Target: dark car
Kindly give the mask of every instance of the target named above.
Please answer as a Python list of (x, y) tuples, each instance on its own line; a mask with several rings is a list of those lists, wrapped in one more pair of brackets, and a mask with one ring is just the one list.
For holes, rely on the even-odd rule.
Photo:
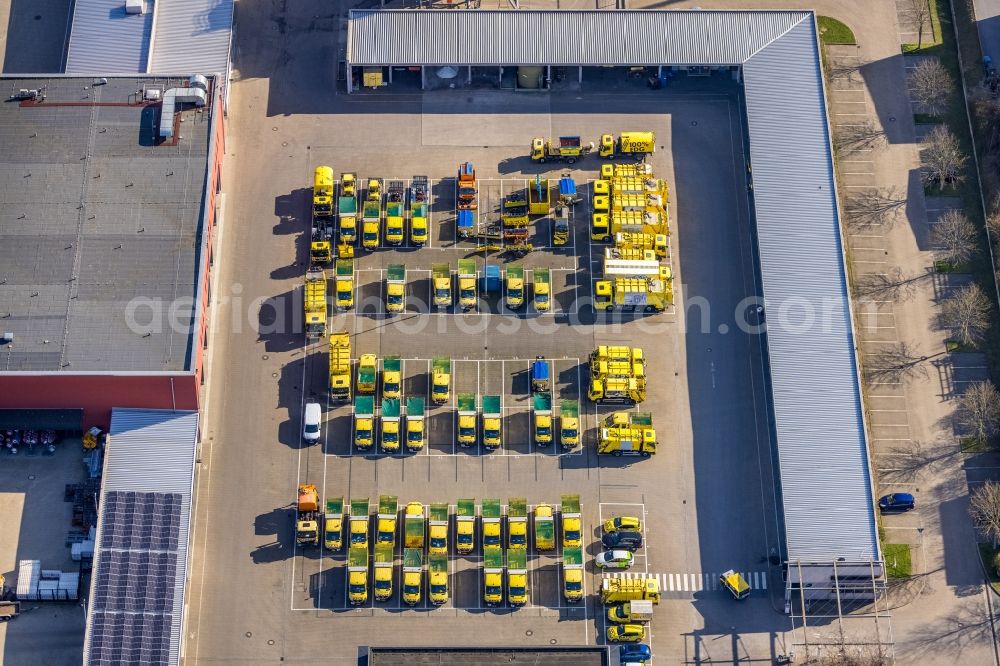
[(882, 497), (879, 501), (879, 507), (882, 512), (903, 512), (911, 510), (915, 508), (915, 500), (912, 494), (906, 493), (894, 493)]
[(648, 645), (640, 643), (628, 644), (620, 646), (619, 654), (621, 663), (632, 661), (644, 662), (651, 659), (651, 651)]
[(634, 551), (642, 547), (643, 543), (642, 533), (634, 531), (622, 531), (605, 534), (602, 538), (602, 543), (606, 549), (624, 549)]

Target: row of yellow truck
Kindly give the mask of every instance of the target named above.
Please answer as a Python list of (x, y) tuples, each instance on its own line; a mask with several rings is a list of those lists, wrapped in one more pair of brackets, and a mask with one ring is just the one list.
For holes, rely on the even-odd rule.
[(595, 308), (599, 311), (627, 311), (660, 312), (673, 302), (672, 280), (668, 252), (669, 216), (668, 212), (669, 190), (666, 182), (654, 176), (651, 166), (646, 164), (604, 164), (601, 170), (602, 177), (593, 183), (591, 239), (600, 242), (613, 241), (613, 247), (606, 248), (603, 259), (603, 278), (595, 284)]
[[(348, 549), (347, 575), (348, 601), (352, 606), (368, 602), (370, 572), (376, 601), (386, 601), (391, 598), (397, 534), (401, 530), (403, 554), (402, 600), (409, 605), (417, 605), (422, 599), (423, 566), (426, 552), (429, 601), (436, 606), (445, 603), (449, 597), (447, 560), (451, 510), (447, 503), (425, 505), (410, 501), (403, 510), (403, 528), (398, 530), (399, 505), (397, 496), (381, 495), (378, 500), (374, 533), (371, 528), (370, 502), (368, 498), (353, 499), (346, 505), (343, 497), (326, 498), (323, 537), (324, 548), (333, 551)], [(508, 503), (507, 549), (503, 549), (502, 522), (505, 516), (500, 499), (483, 499), (478, 514), (475, 499), (460, 499), (456, 504), (455, 518), (456, 554), (470, 554), (475, 547), (477, 516), (481, 523), (481, 545), (484, 563), (484, 601), (489, 607), (502, 604), (504, 596), (503, 577), (507, 575), (507, 599), (514, 607), (527, 603), (529, 593), (526, 561), (528, 545), (528, 506), (524, 498), (511, 498)], [(579, 495), (564, 495), (561, 502), (562, 532), (564, 552), (564, 589), (568, 601), (579, 601), (582, 597), (582, 524)], [(316, 485), (304, 484), (299, 489), (299, 516), (296, 526), (296, 541), (302, 546), (319, 546), (319, 512)], [(534, 508), (535, 546), (540, 551), (555, 549), (555, 522), (552, 504), (539, 504)]]
[(427, 243), (429, 232), (429, 178), (423, 175), (413, 176), (408, 185), (404, 180), (383, 180), (379, 178), (369, 178), (362, 193), (356, 173), (346, 172), (340, 175), (338, 196), (334, 196), (335, 185), (333, 168), (321, 164), (314, 169), (312, 214), (313, 218), (313, 237), (310, 251), (314, 263), (329, 263), (332, 259), (333, 227), (335, 221), (337, 242), (340, 246), (355, 246), (359, 236), (359, 217), (362, 247), (372, 250), (379, 247), (383, 234), (387, 246), (401, 246), (405, 240), (407, 223), (409, 223), (409, 240), (415, 247)]

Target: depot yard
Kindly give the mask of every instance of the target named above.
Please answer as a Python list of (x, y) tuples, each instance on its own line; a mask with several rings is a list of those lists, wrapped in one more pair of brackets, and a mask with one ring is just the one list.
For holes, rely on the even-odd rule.
[[(234, 262), (224, 280), (241, 285), (243, 300), (266, 299), (262, 324), (301, 312), (300, 290), (308, 259), (312, 174), (317, 164), (381, 181), (430, 177), (430, 239), (424, 247), (356, 249), (354, 309), (331, 312), (326, 331), (349, 331), (354, 362), (363, 354), (402, 357), (403, 396), (424, 396), (427, 407), (426, 444), (416, 452), (357, 451), (351, 403), (330, 400), (327, 340), (304, 341), (301, 330), (262, 330), (258, 336), (219, 336), (212, 368), (228, 389), (215, 410), (214, 437), (227, 443), (214, 454), (211, 492), (222, 504), (208, 511), (209, 550), (197, 561), (192, 626), (199, 628), (187, 652), (195, 659), (297, 657), (354, 663), (358, 645), (604, 645), (605, 609), (596, 593), (602, 577), (592, 560), (601, 550), (601, 521), (618, 514), (641, 517), (645, 541), (627, 575), (643, 572), (661, 582), (662, 596), (645, 641), (662, 656), (691, 653), (694, 633), (755, 611), (755, 625), (780, 631), (788, 620), (769, 611), (766, 557), (778, 547), (760, 341), (737, 330), (737, 303), (755, 291), (737, 88), (729, 81), (710, 77), (674, 91), (622, 99), (600, 94), (542, 97), (440, 92), (394, 104), (392, 114), (361, 96), (333, 118), (344, 136), (366, 137), (333, 146), (323, 141), (329, 120), (292, 115), (274, 122), (280, 129), (236, 150), (290, 156), (279, 170), (265, 160), (239, 160), (234, 166), (240, 194), (229, 200), (239, 253), (255, 260)], [(401, 602), (402, 546), (397, 539), (391, 599), (351, 606), (347, 592), (347, 552), (295, 544), (295, 490), (300, 483), (316, 484), (320, 497), (369, 498), (395, 494), (401, 502), (448, 503), (453, 513), (458, 499), (525, 498), (530, 508), (543, 502), (558, 507), (563, 494), (581, 496), (586, 601), (571, 605), (562, 597), (561, 546), (542, 552), (528, 539), (528, 603), (522, 607), (484, 605), (481, 523), (472, 553), (456, 555), (454, 514), (449, 530), (449, 601), (434, 607), (424, 595), (414, 608)], [(574, 164), (533, 164), (527, 157), (532, 137), (578, 134), (595, 142), (603, 132), (655, 131), (657, 151), (646, 160), (670, 188), (670, 258), (677, 301), (697, 295), (711, 305), (686, 317), (682, 308), (612, 317), (596, 314), (591, 304), (606, 244), (589, 240), (591, 186), (603, 161), (592, 155)], [(555, 182), (565, 173), (575, 178), (582, 201), (573, 208), (569, 242), (557, 248), (551, 243), (550, 216), (539, 217), (529, 227), (534, 250), (522, 259), (503, 259), (455, 236), (455, 172), (469, 160), (479, 178), (480, 215), (495, 214), (506, 193), (534, 184), (536, 173)], [(529, 277), (524, 309), (503, 308), (501, 294), (489, 294), (469, 313), (430, 306), (432, 263), (448, 262), (454, 272), (460, 259), (474, 259), (481, 275), (487, 263), (552, 269), (552, 309), (544, 314), (532, 309)], [(598, 406), (587, 400), (588, 356), (600, 345), (640, 346), (646, 355), (647, 399), (635, 407)], [(551, 362), (553, 405), (567, 399), (580, 401), (581, 447), (539, 446), (531, 432), (530, 365), (538, 355)], [(615, 411), (650, 412), (660, 447), (651, 458), (597, 456), (597, 422)], [(457, 446), (457, 394), (501, 395), (503, 446), (490, 452), (481, 445)], [(393, 315), (385, 309), (385, 280), (390, 263), (407, 266), (406, 311)], [(431, 399), (431, 360), (443, 355), (453, 362), (449, 401), (436, 406)], [(726, 569), (745, 571), (755, 590), (739, 608), (717, 581)], [(304, 403), (323, 404), (321, 439), (314, 445), (301, 440)], [(220, 520), (254, 523), (254, 534), (228, 530), (225, 544), (214, 538)], [(265, 475), (248, 496), (241, 464), (250, 458)], [(213, 595), (212, 575), (227, 578), (226, 595)], [(275, 208), (279, 222), (262, 224), (260, 212)], [(238, 623), (222, 619), (235, 606), (246, 616)], [(763, 653), (771, 648), (748, 637), (749, 649)], [(261, 603), (260, 581), (282, 581), (266, 590)], [(279, 625), (285, 638), (271, 641)]]

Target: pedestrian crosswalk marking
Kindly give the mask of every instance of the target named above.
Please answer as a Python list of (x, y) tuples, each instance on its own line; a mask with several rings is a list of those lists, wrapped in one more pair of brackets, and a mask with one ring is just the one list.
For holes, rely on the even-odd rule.
[[(717, 591), (723, 589), (720, 579), (721, 573), (663, 573), (659, 574), (638, 572), (610, 572), (605, 576), (610, 577), (630, 579), (645, 578), (653, 578), (657, 580), (662, 592), (680, 592), (695, 593), (703, 591)], [(768, 581), (768, 571), (741, 572), (753, 590), (766, 590)]]

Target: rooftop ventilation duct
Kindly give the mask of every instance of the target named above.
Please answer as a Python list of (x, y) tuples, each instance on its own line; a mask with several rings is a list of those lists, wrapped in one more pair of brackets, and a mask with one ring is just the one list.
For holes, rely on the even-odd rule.
[(125, 0), (125, 13), (130, 15), (135, 14), (143, 14), (145, 11), (144, 0)]
[(159, 135), (161, 139), (168, 139), (173, 137), (173, 125), (174, 115), (179, 104), (192, 103), (199, 107), (205, 107), (207, 100), (207, 91), (199, 87), (189, 87), (187, 88), (171, 88), (164, 92), (162, 102)]

